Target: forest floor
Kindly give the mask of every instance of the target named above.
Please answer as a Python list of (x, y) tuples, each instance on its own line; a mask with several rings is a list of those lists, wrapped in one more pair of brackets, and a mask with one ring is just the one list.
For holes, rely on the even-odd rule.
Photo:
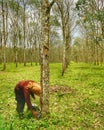
[[(49, 116), (42, 119), (37, 120), (33, 118), (30, 112), (26, 110), (26, 106), (24, 111), (25, 117), (21, 120), (19, 119), (15, 109), (16, 107), (16, 103), (14, 95), (14, 88), (16, 83), (21, 80), (25, 79), (30, 79), (34, 80), (37, 82), (41, 81), (40, 80), (40, 67), (39, 65), (35, 66), (35, 65), (31, 66), (28, 63), (26, 67), (23, 66), (23, 64), (19, 64), (18, 68), (15, 68), (15, 65), (12, 63), (7, 64), (7, 69), (4, 71), (2, 71), (2, 64), (0, 64), (0, 130), (104, 130), (104, 66), (95, 66), (91, 64), (79, 63), (74, 63), (72, 62), (69, 66), (63, 77), (61, 75), (61, 68), (62, 68), (60, 63), (56, 63), (50, 64), (50, 87), (49, 91), (50, 97), (49, 102), (50, 100), (50, 114)], [(36, 101), (32, 100), (33, 103), (39, 104), (39, 98), (37, 96)]]

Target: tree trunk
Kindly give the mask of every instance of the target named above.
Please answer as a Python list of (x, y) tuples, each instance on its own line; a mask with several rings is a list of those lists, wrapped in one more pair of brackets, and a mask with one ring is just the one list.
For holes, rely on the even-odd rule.
[(70, 54), (69, 51), (70, 53), (70, 48), (71, 36), (70, 31), (71, 33), (70, 29), (71, 31), (71, 27), (69, 23), (70, 23), (69, 18), (70, 17), (69, 14), (69, 8), (70, 8), (69, 4), (70, 6), (69, 2), (66, 4), (63, 3), (65, 2), (59, 2), (57, 3), (61, 16), (62, 27), (63, 37), (63, 54), (62, 69), (62, 77), (64, 74), (66, 69), (67, 69), (69, 62), (70, 58)]
[(2, 62), (2, 32), (0, 30), (0, 65)]
[(62, 77), (64, 75), (65, 71), (67, 68), (69, 64), (70, 60), (70, 47), (71, 37), (69, 31), (70, 29), (68, 23), (67, 24), (64, 29), (65, 29), (64, 32), (65, 32), (65, 36), (62, 38), (64, 38), (63, 41), (64, 39), (64, 44), (63, 57), (63, 64), (62, 73)]
[(48, 0), (42, 0), (41, 13), (41, 27), (42, 25), (41, 32), (42, 32), (41, 35), (41, 50), (40, 54), (41, 52), (40, 56), (41, 54), (40, 60), (41, 58), (40, 62), (41, 60), (41, 81), (42, 93), (40, 101), (41, 103), (41, 109), (43, 117), (47, 115), (49, 112), (49, 29), (50, 31), (49, 23), (50, 13), (49, 4)]
[(3, 62), (4, 62), (3, 66), (3, 70), (7, 69), (6, 68), (6, 34), (5, 29), (6, 31), (5, 18), (5, 14), (4, 5), (4, 1), (2, 0), (2, 13), (3, 27), (3, 36), (2, 34), (3, 40), (2, 38), (3, 46)]
[(26, 46), (26, 26), (25, 28), (26, 24), (25, 26), (26, 22), (26, 17), (25, 19), (26, 16), (25, 15), (26, 5), (24, 1), (23, 2), (24, 6), (24, 10), (23, 23), (23, 28), (24, 40), (23, 38), (24, 42), (23, 40), (24, 44), (24, 49), (23, 54), (24, 62), (24, 66), (26, 66), (26, 56), (25, 52)]
[(19, 45), (19, 28), (18, 30), (19, 26), (19, 22), (18, 24), (19, 18), (19, 3), (18, 3), (16, 15), (17, 15), (17, 19), (16, 17), (17, 21), (17, 29), (16, 36), (16, 40), (14, 40), (15, 50), (15, 63), (17, 69), (18, 66), (18, 49), (17, 45)]
[(63, 54), (62, 67), (62, 76), (63, 76), (66, 69), (66, 44), (65, 33), (66, 29), (65, 31), (66, 25), (65, 26), (65, 21), (64, 17), (65, 19), (64, 14), (63, 8), (64, 10), (63, 4), (60, 6), (59, 7), (61, 15), (62, 26), (63, 38)]
[(17, 56), (17, 46), (16, 42), (18, 42), (16, 40), (17, 36), (14, 31), (13, 43), (14, 45), (14, 61), (16, 65), (16, 67), (18, 67)]

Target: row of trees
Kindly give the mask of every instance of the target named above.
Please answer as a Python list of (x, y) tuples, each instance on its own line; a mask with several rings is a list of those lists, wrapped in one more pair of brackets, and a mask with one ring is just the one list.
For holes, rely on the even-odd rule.
[[(36, 15), (35, 11), (37, 11), (33, 9), (36, 7), (32, 6), (31, 0), (29, 4), (29, 2), (25, 0), (19, 1), (20, 0), (14, 1), (16, 0), (10, 0), (6, 1), (2, 0), (1, 3), (1, 21), (0, 25), (1, 29), (0, 35), (1, 43), (0, 41), (1, 53), (1, 61), (5, 62), (4, 63), (4, 65), (3, 69), (7, 68), (6, 67), (7, 58), (8, 59), (13, 59), (12, 61), (14, 60), (16, 64), (17, 67), (18, 65), (19, 57), (23, 56), (23, 58), (19, 60), (21, 61), (22, 60), (24, 64), (25, 67), (27, 59), (26, 56), (26, 51), (28, 54), (28, 49), (30, 54), (28, 58), (29, 60), (31, 56), (31, 62), (34, 52), (34, 50), (37, 50), (37, 46), (39, 41), (40, 30), (38, 29), (40, 28), (38, 22), (34, 22), (38, 19), (39, 15)], [(7, 55), (10, 53), (6, 53), (10, 51), (11, 49), (11, 55)], [(13, 57), (10, 56), (13, 54)]]
[[(1, 39), (0, 46), (1, 53), (0, 62), (4, 62), (3, 71), (6, 67), (6, 62), (8, 61), (13, 62), (13, 60), (16, 64), (16, 68), (18, 66), (18, 62), (22, 62), (23, 61), (25, 67), (27, 61), (31, 61), (31, 65), (33, 60), (35, 62), (39, 61), (39, 52), (40, 45), (42, 28), (41, 25), (41, 14), (42, 16), (41, 9), (41, 2), (43, 1), (36, 0), (35, 2), (31, 0), (8, 0), (10, 1), (1, 0), (1, 13), (0, 20), (1, 18), (0, 29), (1, 27), (0, 38)], [(74, 13), (72, 12), (72, 8), (74, 8), (74, 0), (68, 1), (63, 1), (59, 0), (52, 8), (51, 12), (50, 21), (50, 44), (51, 42), (50, 47), (52, 48), (52, 52), (50, 54), (50, 60), (54, 62), (54, 61), (58, 61), (58, 62), (62, 61), (62, 54), (63, 56), (63, 68), (62, 75), (64, 72), (66, 67), (68, 66), (69, 62), (69, 56), (71, 41), (71, 33), (75, 25), (74, 26), (73, 19)], [(62, 35), (60, 36), (61, 32), (62, 30)], [(58, 30), (60, 31), (58, 33), (57, 29)], [(56, 51), (59, 50), (58, 52)]]
[[(88, 53), (84, 56), (86, 57), (83, 59), (85, 62), (91, 62), (95, 64), (102, 64), (104, 61), (104, 30), (104, 1), (102, 0), (78, 0), (76, 4), (76, 9), (78, 16), (79, 20), (77, 22), (79, 26), (83, 36), (84, 40), (82, 47), (83, 47), (85, 53)], [(81, 44), (77, 45), (78, 41), (76, 42), (77, 46), (81, 46)], [(81, 58), (80, 60), (82, 60)]]
[[(103, 47), (104, 39), (104, 11), (103, 13), (104, 4), (103, 0), (79, 0), (77, 1), (71, 0), (17, 0), (0, 0), (0, 6), (1, 10), (0, 15), (0, 54), (1, 52), (0, 58), (0, 62), (3, 63), (3, 70), (6, 69), (7, 60), (11, 62), (15, 61), (17, 67), (19, 62), (23, 62), (25, 67), (27, 62), (31, 62), (35, 61), (36, 62), (40, 62), (41, 68), (41, 83), (43, 94), (42, 92), (41, 100), (42, 110), (45, 114), (49, 112), (49, 99), (48, 95), (49, 79), (49, 54), (51, 58), (51, 61), (62, 62), (62, 75), (64, 75), (65, 71), (71, 60), (73, 60), (77, 62), (82, 61), (87, 62), (91, 62), (96, 64), (103, 63), (104, 59)], [(80, 34), (78, 38), (74, 38), (75, 34), (75, 30), (78, 30)], [(76, 34), (78, 35), (78, 31)]]
[[(55, 3), (51, 10), (50, 23), (50, 59), (51, 62), (61, 62), (63, 63), (63, 67), (62, 74), (63, 74), (68, 65), (70, 60), (73, 60), (78, 62), (80, 61), (97, 63), (98, 64), (103, 62), (103, 53), (104, 49), (103, 45), (104, 41), (104, 17), (103, 8), (104, 4), (103, 0), (98, 0), (100, 1), (94, 0), (89, 1), (87, 0), (78, 0), (75, 4), (75, 0), (68, 1), (70, 0), (57, 0), (57, 3)], [(39, 62), (39, 50), (41, 38), (41, 0), (36, 0), (35, 2), (32, 0), (1, 0), (0, 3), (1, 12), (0, 13), (0, 63), (4, 63), (3, 69), (7, 68), (6, 67), (6, 62), (14, 62), (16, 63), (16, 67), (18, 66), (18, 62), (23, 62), (25, 67), (27, 61), (28, 62)], [(81, 34), (76, 38), (73, 38), (73, 34), (76, 32)]]

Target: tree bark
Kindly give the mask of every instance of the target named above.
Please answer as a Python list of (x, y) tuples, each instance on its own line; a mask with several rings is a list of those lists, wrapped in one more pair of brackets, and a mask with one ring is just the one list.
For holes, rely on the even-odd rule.
[(69, 51), (70, 53), (70, 48), (71, 36), (70, 32), (71, 28), (69, 18), (70, 17), (69, 14), (70, 11), (69, 10), (70, 7), (69, 4), (70, 6), (69, 2), (66, 4), (64, 4), (64, 0), (63, 2), (57, 2), (58, 7), (61, 15), (62, 28), (63, 36), (63, 54), (62, 69), (62, 77), (64, 75), (65, 71), (67, 68), (69, 64), (70, 59), (69, 56), (70, 58), (70, 54)]
[(26, 13), (25, 15), (26, 8), (26, 4), (24, 0), (23, 2), (24, 10), (23, 23), (23, 28), (24, 40), (23, 38), (24, 42), (23, 40), (24, 44), (24, 49), (23, 54), (24, 62), (24, 66), (26, 66), (26, 56), (25, 52), (26, 46), (26, 15), (25, 17)]
[[(3, 46), (3, 64), (4, 62), (3, 66), (3, 70), (7, 69), (6, 68), (6, 27), (5, 23), (8, 23), (6, 22), (5, 21), (5, 14), (4, 5), (4, 1), (2, 0), (2, 13), (3, 27), (3, 32), (2, 36), (3, 40), (2, 38)], [(7, 18), (6, 19), (7, 21)]]
[(47, 115), (48, 113), (49, 115), (49, 37), (50, 27), (49, 23), (50, 15), (50, 5), (48, 1), (49, 0), (42, 0), (41, 11), (41, 28), (42, 26), (41, 31), (41, 43), (40, 47), (41, 47), (40, 49), (41, 53), (40, 51), (41, 58), (40, 56), (41, 68), (41, 82), (42, 92), (40, 101), (41, 105), (41, 109), (43, 117)]

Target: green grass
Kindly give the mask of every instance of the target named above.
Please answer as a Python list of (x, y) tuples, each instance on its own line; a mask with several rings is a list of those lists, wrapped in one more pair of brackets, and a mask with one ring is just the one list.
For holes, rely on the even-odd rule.
[[(57, 63), (50, 64), (50, 85), (53, 86), (69, 87), (73, 90), (68, 94), (66, 94), (54, 93), (50, 94), (50, 117), (47, 117), (43, 119), (37, 120), (32, 117), (30, 113), (25, 110), (25, 117), (23, 120), (19, 120), (18, 116), (15, 109), (16, 105), (14, 94), (14, 87), (16, 83), (20, 80), (26, 79), (30, 79), (34, 80), (38, 82), (40, 81), (40, 69), (39, 65), (35, 66), (36, 65), (30, 66), (29, 64), (25, 67), (23, 67), (23, 64), (20, 64), (18, 68), (15, 68), (15, 65), (10, 63), (11, 64), (7, 64), (7, 69), (4, 71), (0, 71), (0, 130), (104, 130), (104, 66), (96, 66), (88, 64), (82, 63), (71, 63), (63, 77), (61, 75), (61, 64)], [(2, 65), (0, 65), (0, 70), (2, 70)], [(38, 99), (36, 99), (36, 103), (38, 103)]]

